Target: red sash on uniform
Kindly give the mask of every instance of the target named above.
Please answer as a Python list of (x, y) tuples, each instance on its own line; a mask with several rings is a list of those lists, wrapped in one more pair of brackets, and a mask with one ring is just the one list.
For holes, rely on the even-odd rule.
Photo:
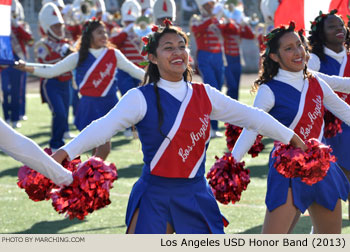
[(185, 98), (176, 117), (174, 124), (168, 134), (169, 139), (166, 138), (162, 143), (152, 160), (150, 167), (152, 175), (175, 178), (191, 178), (195, 176), (204, 158), (207, 144), (210, 138), (210, 120), (209, 116), (212, 109), (211, 103), (205, 89), (204, 85), (200, 84), (188, 85), (188, 90)]
[(317, 79), (315, 78), (309, 78), (308, 83), (306, 82), (302, 91), (299, 108), (298, 112), (295, 118), (290, 127), (290, 128), (295, 130), (293, 131), (304, 140), (315, 138), (320, 140), (320, 136), (323, 135), (323, 117), (324, 113), (323, 98), (323, 91)]
[[(350, 77), (350, 55), (348, 54), (347, 53), (347, 57), (344, 57), (344, 61), (342, 63), (340, 70), (339, 76), (344, 77)], [(334, 92), (338, 94), (338, 96), (348, 104), (350, 104), (350, 94), (339, 92)]]
[(79, 89), (81, 94), (85, 96), (103, 97), (107, 94), (113, 83), (115, 77), (115, 73), (117, 66), (117, 60), (114, 49), (105, 49), (99, 57), (95, 61), (90, 67), (81, 83), (79, 85)]

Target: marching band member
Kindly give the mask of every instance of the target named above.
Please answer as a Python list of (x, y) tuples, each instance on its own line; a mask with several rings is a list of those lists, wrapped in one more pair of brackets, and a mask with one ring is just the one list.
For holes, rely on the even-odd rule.
[[(68, 129), (68, 116), (70, 100), (70, 88), (72, 76), (72, 72), (68, 71), (54, 78), (41, 79), (41, 93), (43, 102), (47, 102), (52, 113), (51, 138), (49, 143), (50, 147), (53, 151), (64, 145), (63, 135)], [(68, 55), (71, 51), (69, 41), (65, 39), (64, 24), (63, 18), (57, 6), (51, 2), (47, 2), (42, 8), (39, 13), (39, 23), (46, 35), (35, 44), (35, 55), (38, 62), (48, 64), (53, 64), (59, 61)]]
[[(121, 7), (122, 21), (125, 27), (120, 33), (115, 36), (111, 37), (110, 40), (125, 56), (129, 60), (139, 67), (144, 68), (138, 64), (142, 62), (146, 59), (141, 55), (142, 46), (142, 42), (140, 37), (136, 34), (134, 30), (135, 22), (141, 15), (141, 7), (136, 0), (126, 0)], [(128, 90), (137, 86), (140, 82), (140, 79), (134, 78), (124, 71), (119, 70), (117, 74), (118, 82), (118, 87), (123, 96)]]
[[(138, 67), (142, 68), (144, 67), (138, 64), (142, 62), (146, 59), (141, 55), (142, 46), (142, 42), (140, 37), (136, 33), (134, 29), (135, 25), (135, 21), (141, 16), (141, 7), (136, 0), (127, 0), (122, 4), (121, 9), (122, 21), (125, 27), (118, 35), (111, 38), (110, 41), (117, 46), (118, 49), (132, 62)], [(118, 82), (118, 88), (123, 96), (129, 89), (139, 86), (140, 80), (133, 77), (125, 71), (119, 70), (117, 74)], [(123, 134), (130, 139), (133, 135), (131, 128), (128, 128)]]
[[(306, 65), (307, 55), (299, 34), (293, 31), (295, 26), (292, 22), (288, 27), (276, 28), (266, 36), (266, 50), (262, 57), (263, 63), (259, 77), (254, 84), (258, 91), (253, 105), (262, 109), (270, 114), (283, 124), (291, 129), (304, 140), (315, 138), (321, 141), (323, 137), (324, 120), (323, 116), (325, 107), (333, 112), (348, 124), (350, 124), (350, 107), (338, 97), (318, 74), (314, 75), (307, 71)], [(288, 233), (295, 223), (295, 219), (300, 213), (308, 210), (316, 233), (341, 233), (342, 219), (341, 199), (346, 200), (350, 189), (350, 185), (344, 174), (335, 162), (331, 162), (326, 176), (320, 181), (310, 186), (301, 181), (301, 177), (287, 178), (278, 173), (274, 165), (276, 158), (270, 155), (266, 197), (265, 201), (267, 206), (262, 233)], [(232, 151), (233, 156), (238, 162), (249, 149), (254, 142), (258, 133), (244, 128)]]
[(225, 67), (225, 73), (227, 88), (227, 95), (233, 98), (238, 100), (239, 88), (241, 72), (242, 70), (240, 54), (240, 50), (239, 48), (241, 39), (254, 39), (255, 36), (250, 26), (242, 21), (239, 25), (233, 18), (224, 17), (226, 23), (221, 25), (224, 42), (225, 55), (227, 64)]
[[(197, 46), (197, 63), (204, 83), (208, 83), (220, 91), (223, 85), (224, 71), (224, 66), (222, 50), (223, 43), (220, 24), (218, 19), (213, 11), (215, 6), (215, 1), (211, 0), (196, 0), (201, 12), (200, 16), (196, 15), (192, 17), (190, 24), (191, 29), (195, 38)], [(223, 137), (222, 133), (218, 131), (218, 121), (211, 121), (211, 137)]]
[[(22, 126), (19, 120), (25, 116), (25, 90), (27, 74), (18, 70), (11, 66), (1, 70), (3, 98), (3, 110), (5, 121), (13, 126), (13, 128), (18, 128)], [(18, 0), (13, 0), (11, 8), (11, 43), (15, 61), (16, 60), (23, 59), (24, 61), (27, 57), (27, 45), (32, 46), (34, 43), (33, 37), (28, 24), (24, 20), (23, 8)]]

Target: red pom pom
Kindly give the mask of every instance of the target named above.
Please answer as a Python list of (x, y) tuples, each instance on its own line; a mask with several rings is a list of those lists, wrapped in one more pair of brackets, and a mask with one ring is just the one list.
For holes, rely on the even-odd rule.
[(324, 137), (327, 138), (331, 138), (338, 134), (342, 132), (342, 128), (341, 127), (342, 121), (331, 113), (330, 111), (326, 110), (325, 109), (324, 119), (325, 123), (324, 130)]
[(251, 158), (257, 157), (260, 152), (265, 148), (264, 144), (261, 141), (262, 137), (263, 137), (262, 135), (258, 135), (252, 147), (249, 149), (248, 154), (249, 154), (253, 157)]
[(111, 203), (109, 196), (109, 191), (112, 186), (113, 181), (118, 179), (116, 167), (113, 163), (110, 164), (96, 157), (92, 157), (85, 162), (78, 165), (78, 170), (73, 173), (73, 182), (70, 186), (64, 187), (52, 194), (52, 204), (56, 211), (60, 213), (66, 213), (70, 219), (76, 218), (83, 220), (86, 215), (93, 212), (95, 210), (102, 208)]
[[(236, 142), (242, 131), (242, 128), (237, 126), (226, 123), (225, 124), (226, 129), (225, 132), (227, 147), (229, 150), (231, 152)], [(262, 135), (258, 135), (252, 147), (249, 149), (248, 154), (252, 154), (251, 155), (253, 158), (258, 156), (259, 153), (265, 148), (263, 143), (261, 141), (263, 136)]]
[(18, 174), (18, 180), (17, 184), (20, 188), (25, 189), (26, 192), (29, 198), (34, 201), (39, 201), (46, 200), (50, 199), (52, 189), (55, 188), (55, 184), (49, 179), (45, 177), (41, 174), (32, 169), (27, 166), (23, 166), (19, 169)]
[(223, 157), (219, 159), (216, 155), (216, 161), (208, 173), (207, 178), (214, 194), (216, 199), (220, 202), (227, 205), (230, 201), (233, 204), (238, 201), (239, 201), (243, 190), (246, 190), (247, 186), (250, 181), (249, 170), (244, 168), (244, 162), (237, 163), (232, 156), (231, 153), (225, 153)]
[[(18, 172), (18, 180), (17, 184), (20, 188), (24, 189), (28, 195), (28, 197), (34, 201), (39, 201), (46, 200), (50, 199), (52, 189), (60, 188), (52, 182), (52, 181), (36, 171), (27, 166), (22, 166)], [(81, 162), (79, 158), (77, 158), (70, 162), (66, 160), (63, 161), (63, 166), (67, 169), (73, 172), (75, 169), (76, 171), (77, 164)], [(45, 147), (44, 151), (49, 155), (53, 154), (52, 153), (51, 149)]]
[(288, 178), (300, 177), (301, 181), (309, 185), (312, 185), (322, 180), (326, 175), (328, 171), (330, 166), (330, 162), (335, 162), (336, 160), (334, 156), (330, 154), (333, 150), (329, 147), (321, 143), (316, 139), (310, 139), (304, 142), (309, 148), (304, 152), (299, 148), (295, 148), (289, 144), (287, 145), (279, 143), (276, 143), (274, 152), (272, 153), (272, 157), (276, 157), (276, 162), (275, 160), (274, 166), (279, 173)]
[(225, 124), (226, 129), (225, 132), (227, 147), (230, 150), (228, 151), (232, 151), (233, 148), (242, 131), (242, 128), (237, 126), (226, 123)]

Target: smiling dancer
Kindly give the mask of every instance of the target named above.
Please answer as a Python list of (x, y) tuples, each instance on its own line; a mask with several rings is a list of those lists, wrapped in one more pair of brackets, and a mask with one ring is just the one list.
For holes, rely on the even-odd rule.
[[(253, 105), (268, 112), (279, 121), (290, 128), (304, 140), (317, 137), (321, 142), (323, 135), (323, 112), (325, 107), (341, 118), (345, 123), (350, 124), (350, 107), (339, 98), (322, 79), (313, 76), (306, 70), (306, 53), (299, 36), (294, 30), (294, 23), (287, 27), (277, 28), (267, 35), (267, 45), (263, 60), (262, 69), (258, 78), (255, 83), (255, 87), (259, 89)], [(292, 227), (294, 218), (301, 212), (308, 210), (317, 233), (340, 233), (342, 224), (341, 209), (341, 199), (346, 200), (350, 187), (345, 175), (335, 163), (331, 163), (331, 167), (323, 180), (311, 186), (301, 182), (300, 178), (288, 179), (279, 174), (274, 167), (275, 158), (270, 157), (266, 199), (267, 208), (262, 233), (287, 233)], [(247, 152), (256, 139), (257, 133), (250, 130), (244, 129), (235, 146), (232, 153), (236, 160), (241, 160), (242, 156)], [(310, 113), (315, 115), (309, 118)]]
[[(350, 60), (348, 50), (345, 46), (347, 32), (343, 21), (340, 16), (336, 15), (336, 9), (327, 14), (320, 13), (319, 17), (316, 17), (312, 24), (309, 39), (311, 50), (310, 59), (308, 63), (308, 67), (313, 70), (329, 75), (336, 75), (342, 77), (350, 77)], [(350, 180), (350, 159), (348, 151), (348, 146), (350, 139), (350, 128), (344, 121), (341, 126), (342, 132), (331, 138), (325, 138), (326, 143), (332, 147), (333, 153), (337, 158), (337, 162), (349, 180)], [(350, 102), (350, 98), (349, 94), (338, 92), (339, 97), (349, 104)], [(350, 202), (348, 205), (348, 214), (350, 219)], [(350, 200), (350, 193), (348, 196), (348, 200)]]

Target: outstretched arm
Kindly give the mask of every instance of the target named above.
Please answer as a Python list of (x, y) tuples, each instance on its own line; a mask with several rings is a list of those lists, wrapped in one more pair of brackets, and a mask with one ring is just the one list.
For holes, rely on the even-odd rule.
[(266, 86), (261, 86), (255, 100), (254, 105), (261, 109), (251, 107), (243, 104), (224, 95), (212, 88), (207, 89), (210, 98), (212, 102), (213, 108), (211, 119), (217, 119), (245, 128), (236, 143), (232, 152), (236, 160), (239, 161), (250, 148), (253, 144), (258, 133), (267, 136), (284, 143), (291, 143), (293, 146), (302, 148), (304, 151), (306, 148), (304, 142), (290, 129), (286, 127), (264, 111), (269, 111), (274, 105), (274, 96), (271, 90)]
[(330, 86), (332, 90), (339, 92), (348, 93), (350, 93), (350, 77), (344, 77), (332, 75), (328, 75), (320, 72), (316, 72), (312, 71), (313, 74), (323, 80)]
[(350, 106), (345, 102), (336, 94), (333, 91), (322, 79), (318, 78), (318, 80), (322, 88), (324, 95), (324, 106), (336, 116), (343, 121), (348, 125), (350, 125)]
[(2, 150), (10, 156), (42, 174), (46, 177), (52, 180), (55, 184), (60, 185), (69, 185), (73, 180), (72, 173), (64, 168), (41, 149), (35, 142), (28, 138), (18, 133), (11, 128), (0, 118), (0, 149)]
[[(58, 62), (55, 64), (41, 64), (41, 66), (30, 66), (30, 64), (25, 62), (22, 60), (18, 61), (18, 64), (14, 67), (19, 70), (28, 72), (33, 74), (39, 77), (46, 78), (51, 78), (55, 77), (72, 70), (77, 66), (78, 59), (79, 57), (78, 53), (72, 53), (62, 60)], [(39, 63), (36, 65), (40, 65)]]

